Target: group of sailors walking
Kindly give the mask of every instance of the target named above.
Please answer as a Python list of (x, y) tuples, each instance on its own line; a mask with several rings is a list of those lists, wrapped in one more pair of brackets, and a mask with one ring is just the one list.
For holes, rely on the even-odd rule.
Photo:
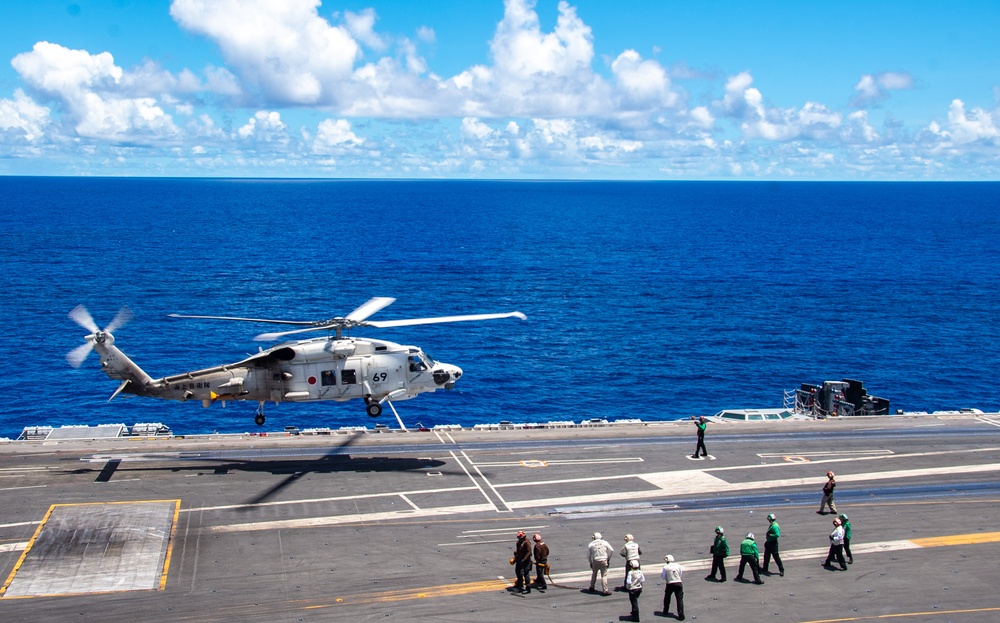
[[(781, 559), (779, 543), (781, 530), (774, 512), (767, 515), (768, 527), (765, 535), (763, 565), (760, 564), (760, 552), (753, 532), (746, 533), (739, 546), (740, 560), (735, 581), (744, 581), (745, 569), (749, 567), (755, 584), (765, 584), (760, 575), (773, 575), (770, 569), (772, 560), (780, 577), (784, 576), (785, 568)], [(515, 566), (517, 581), (514, 586), (515, 591), (526, 593), (531, 592), (530, 573), (533, 555), (537, 571), (535, 586), (540, 589), (548, 588), (545, 578), (549, 571), (548, 561), (549, 549), (538, 533), (533, 535), (534, 547), (529, 546), (525, 532), (518, 532), (514, 555), (510, 562)], [(642, 550), (632, 534), (626, 534), (618, 555), (625, 559), (625, 580), (621, 589), (629, 593), (632, 621), (639, 621), (639, 598), (646, 580), (641, 567)], [(588, 592), (610, 595), (607, 578), (608, 570), (615, 552), (612, 546), (600, 532), (594, 532), (586, 550), (591, 574)], [(662, 616), (668, 616), (671, 600), (676, 600), (677, 620), (685, 620), (683, 581), (683, 568), (675, 560), (673, 555), (667, 554), (659, 576), (665, 583)], [(830, 569), (835, 560), (843, 571), (854, 561), (850, 546), (852, 531), (848, 515), (841, 513), (833, 521), (834, 528), (829, 536), (830, 548), (823, 566)], [(731, 554), (723, 526), (716, 526), (714, 540), (709, 550), (712, 557), (711, 571), (704, 580), (719, 582), (727, 582), (725, 559)], [(827, 506), (836, 514), (833, 496), (836, 475), (831, 471), (824, 486), (822, 504), (819, 513), (824, 514)]]

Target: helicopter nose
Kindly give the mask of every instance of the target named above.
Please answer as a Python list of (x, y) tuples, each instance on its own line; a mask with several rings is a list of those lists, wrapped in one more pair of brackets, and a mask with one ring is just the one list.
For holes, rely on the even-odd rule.
[(454, 389), (455, 382), (461, 377), (463, 373), (462, 369), (457, 366), (452, 365), (448, 367), (448, 369), (452, 380), (451, 380), (445, 384), (445, 388), (448, 390)]
[(439, 385), (443, 385), (446, 389), (453, 389), (454, 383), (462, 374), (462, 370), (457, 366), (449, 364), (442, 364), (439, 368), (434, 371), (433, 376), (435, 383)]

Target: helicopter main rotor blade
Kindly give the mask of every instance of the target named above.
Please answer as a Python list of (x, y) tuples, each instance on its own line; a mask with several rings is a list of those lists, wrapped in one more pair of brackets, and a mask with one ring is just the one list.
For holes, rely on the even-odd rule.
[(526, 316), (522, 313), (517, 311), (505, 313), (464, 315), (440, 317), (396, 320), (384, 321), (366, 321), (364, 324), (378, 328), (384, 328), (406, 326), (441, 323), (496, 319), (512, 317), (518, 318), (522, 320), (526, 320)]
[(81, 304), (69, 312), (69, 317), (82, 327), (93, 333), (98, 333), (99, 329), (88, 310)]
[(345, 321), (360, 322), (396, 301), (396, 298), (384, 297), (374, 297), (353, 311), (345, 317)]
[(254, 341), (271, 341), (279, 339), (285, 336), (295, 334), (313, 331), (336, 329), (341, 323), (331, 323), (318, 326), (281, 332), (276, 332), (260, 334), (254, 337)]
[(311, 321), (297, 321), (270, 319), (247, 318), (241, 317), (218, 316), (202, 315), (186, 315), (171, 313), (167, 317), (190, 319), (210, 319), (236, 321), (280, 324), (297, 325), (310, 325), (315, 324)]

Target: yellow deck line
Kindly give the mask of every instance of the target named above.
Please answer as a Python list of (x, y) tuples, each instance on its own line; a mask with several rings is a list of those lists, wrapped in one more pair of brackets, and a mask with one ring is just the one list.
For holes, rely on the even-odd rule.
[(920, 547), (933, 547), (957, 545), (978, 544), (996, 542), (1000, 541), (1000, 532), (991, 532), (989, 533), (977, 533), (958, 535), (933, 537), (910, 539), (912, 542)]
[(383, 603), (438, 597), (442, 597), (503, 590), (510, 585), (503, 579), (490, 580), (438, 586), (396, 590), (337, 598), (334, 603), (309, 606), (304, 609), (321, 609), (343, 604), (356, 605), (360, 604)]
[(969, 614), (975, 614), (1000, 611), (1000, 607), (987, 607), (982, 608), (951, 610), (939, 610), (924, 612), (898, 613), (831, 619), (813, 620), (802, 623), (845, 623), (900, 618), (931, 616), (937, 619), (944, 615)]
[(166, 586), (168, 572), (172, 554), (172, 550), (175, 543), (175, 539), (179, 514), (182, 500), (178, 499), (174, 501), (175, 503), (175, 508), (171, 526), (170, 534), (167, 546), (160, 583), (159, 584), (159, 590), (165, 590)]
[(22, 565), (32, 546), (40, 534), (45, 524), (50, 517), (53, 511), (58, 505), (51, 505), (42, 519), (28, 543), (4, 584), (0, 589), (0, 597), (3, 597), (10, 585), (13, 581), (16, 574)]

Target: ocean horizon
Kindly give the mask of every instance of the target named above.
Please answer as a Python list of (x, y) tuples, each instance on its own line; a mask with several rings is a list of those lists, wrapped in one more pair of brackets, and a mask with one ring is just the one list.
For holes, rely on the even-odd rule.
[[(112, 395), (118, 384), (104, 376), (93, 354), (76, 370), (64, 358), (87, 333), (66, 316), (75, 305), (84, 304), (102, 328), (126, 304), (137, 317), (115, 333), (116, 344), (153, 378), (238, 361), (262, 345), (252, 340), (262, 325), (168, 318), (169, 313), (318, 320), (346, 314), (375, 295), (398, 299), (372, 320), (520, 311), (529, 318), (357, 331), (353, 334), (420, 346), (436, 359), (464, 368), (456, 387), (395, 404), (406, 426), (600, 419), (672, 420), (734, 408), (779, 408), (783, 392), (807, 383), (853, 378), (863, 380), (869, 393), (889, 399), (893, 410), (1000, 409), (993, 373), (1000, 362), (1000, 182), (733, 182), (529, 180), (328, 180), (324, 179), (0, 177), (4, 296), (0, 305), (11, 347), (0, 366), (8, 396), (0, 405), (0, 437), (16, 437), (26, 425), (162, 422), (180, 434), (254, 431), (255, 402), (230, 402), (225, 408)], [(397, 424), (389, 408), (378, 420), (366, 417), (361, 401), (267, 404), (268, 429)]]

